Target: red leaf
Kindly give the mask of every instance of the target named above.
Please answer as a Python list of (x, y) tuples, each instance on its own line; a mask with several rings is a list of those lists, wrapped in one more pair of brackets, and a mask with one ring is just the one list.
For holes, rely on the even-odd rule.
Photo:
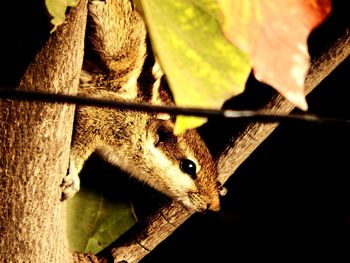
[(250, 55), (252, 65), (255, 77), (259, 80), (272, 86), (279, 92), (299, 108), (306, 110), (307, 106), (304, 93), (304, 80), (309, 67), (310, 61), (307, 44), (307, 39), (311, 31), (322, 22), (329, 15), (331, 8), (331, 0), (218, 0), (224, 16), (224, 21), (223, 30), (225, 35), (231, 42)]

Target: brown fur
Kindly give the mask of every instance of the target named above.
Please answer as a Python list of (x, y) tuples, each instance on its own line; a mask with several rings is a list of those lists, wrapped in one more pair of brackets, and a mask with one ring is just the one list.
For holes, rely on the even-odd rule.
[[(105, 108), (78, 106), (77, 110), (71, 152), (69, 173), (63, 183), (63, 199), (72, 196), (79, 188), (79, 182), (78, 175), (82, 168), (84, 163), (92, 152), (96, 151), (109, 162), (118, 166), (133, 176), (182, 203), (187, 207), (199, 211), (220, 209), (219, 200), (216, 168), (208, 150), (203, 141), (195, 130), (187, 131), (183, 136), (174, 136), (173, 131), (174, 123), (172, 118), (166, 120), (160, 119), (160, 115)], [(155, 70), (154, 60), (146, 57), (146, 31), (143, 22), (128, 0), (107, 0), (105, 1), (91, 1), (89, 8), (90, 12), (91, 34), (89, 39), (92, 50), (95, 55), (86, 56), (85, 67), (81, 79), (80, 95), (98, 97), (114, 100), (149, 102), (156, 104), (173, 104), (171, 95), (160, 79), (162, 75), (161, 70)], [(181, 171), (180, 164), (183, 159), (192, 160), (198, 166), (195, 178)], [(94, 58), (93, 63), (88, 60)]]

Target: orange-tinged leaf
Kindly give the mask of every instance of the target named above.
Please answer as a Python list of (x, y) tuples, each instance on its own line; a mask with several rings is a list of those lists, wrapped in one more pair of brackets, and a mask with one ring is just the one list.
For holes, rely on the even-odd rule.
[(310, 64), (310, 59), (307, 46), (307, 39), (311, 31), (322, 22), (327, 17), (331, 10), (331, 0), (217, 0), (221, 8), (224, 20), (223, 29), (225, 36), (234, 44), (250, 55), (252, 65), (254, 74), (257, 79), (270, 85), (295, 105), (301, 109), (306, 110), (307, 106), (304, 93), (304, 80)]

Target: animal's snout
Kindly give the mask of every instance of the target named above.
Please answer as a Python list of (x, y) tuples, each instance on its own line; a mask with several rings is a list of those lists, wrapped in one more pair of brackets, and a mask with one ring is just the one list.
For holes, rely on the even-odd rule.
[(211, 198), (207, 204), (207, 210), (216, 212), (220, 210), (220, 203), (219, 196), (214, 196), (216, 197)]

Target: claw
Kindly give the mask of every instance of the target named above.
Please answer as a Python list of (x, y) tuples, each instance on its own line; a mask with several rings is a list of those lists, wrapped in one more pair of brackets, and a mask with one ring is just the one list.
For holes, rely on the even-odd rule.
[(79, 176), (75, 175), (68, 174), (62, 181), (61, 185), (59, 186), (62, 188), (61, 201), (64, 201), (74, 196), (76, 192), (78, 192), (80, 188), (80, 181)]

